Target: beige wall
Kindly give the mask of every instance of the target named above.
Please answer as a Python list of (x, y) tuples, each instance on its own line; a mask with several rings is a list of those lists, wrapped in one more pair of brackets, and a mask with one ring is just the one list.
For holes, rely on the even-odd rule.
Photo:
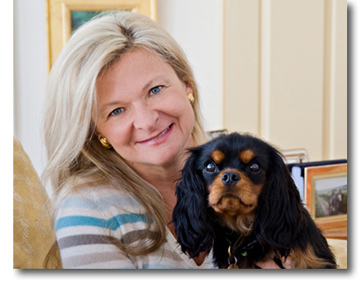
[(224, 104), (223, 115), (224, 127), (232, 131), (248, 131), (267, 140), (283, 150), (301, 148), (308, 150), (310, 160), (347, 158), (347, 40), (346, 30), (347, 4), (345, 0), (224, 0), (224, 93), (223, 98)]

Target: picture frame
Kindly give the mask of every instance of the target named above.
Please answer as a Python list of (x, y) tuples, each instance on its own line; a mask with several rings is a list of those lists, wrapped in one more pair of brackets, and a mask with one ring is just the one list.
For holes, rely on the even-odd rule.
[(340, 164), (333, 164), (309, 167), (304, 168), (305, 192), (304, 200), (307, 208), (310, 214), (320, 229), (327, 233), (326, 237), (347, 238), (347, 163)]
[(74, 12), (83, 12), (85, 20), (89, 20), (95, 14), (106, 11), (123, 10), (135, 12), (146, 15), (156, 21), (157, 19), (157, 0), (46, 0), (47, 35), (48, 37), (48, 72), (51, 68), (58, 55), (70, 37), (74, 29), (73, 20)]

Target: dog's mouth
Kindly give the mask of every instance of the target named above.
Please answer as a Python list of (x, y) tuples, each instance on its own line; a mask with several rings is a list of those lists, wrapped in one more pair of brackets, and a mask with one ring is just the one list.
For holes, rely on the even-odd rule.
[(252, 204), (248, 204), (243, 201), (239, 196), (232, 193), (227, 193), (221, 196), (219, 201), (220, 203), (220, 200), (227, 199), (237, 199), (240, 204), (246, 207), (251, 207), (254, 205)]
[(224, 213), (232, 216), (235, 215), (243, 213), (243, 214), (248, 212), (252, 210), (254, 205), (254, 204), (250, 203), (250, 204), (245, 202), (237, 195), (233, 193), (227, 193), (220, 196), (216, 203), (211, 204), (211, 205), (216, 212)]

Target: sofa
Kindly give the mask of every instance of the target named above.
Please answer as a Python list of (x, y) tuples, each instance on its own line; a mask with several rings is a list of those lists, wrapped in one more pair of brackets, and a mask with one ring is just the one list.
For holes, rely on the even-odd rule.
[(48, 211), (49, 199), (47, 194), (28, 156), (22, 147), (18, 139), (14, 138), (13, 143), (13, 268), (20, 269), (26, 269), (61, 268), (60, 256), (56, 255), (51, 260), (47, 266), (44, 264), (47, 254), (51, 248), (55, 238), (55, 233), (52, 226), (51, 216)]

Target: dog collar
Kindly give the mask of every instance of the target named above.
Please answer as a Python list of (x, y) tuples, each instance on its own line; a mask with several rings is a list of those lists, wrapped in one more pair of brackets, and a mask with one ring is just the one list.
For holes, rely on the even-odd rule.
[(232, 245), (230, 241), (229, 240), (228, 255), (229, 255), (228, 260), (228, 265), (229, 263), (228, 269), (238, 269), (236, 254), (236, 252), (238, 256), (240, 255), (244, 257), (248, 256), (248, 254), (258, 243), (256, 236), (255, 239), (248, 243), (244, 245), (242, 245), (245, 237), (241, 237), (234, 243), (233, 247)]

